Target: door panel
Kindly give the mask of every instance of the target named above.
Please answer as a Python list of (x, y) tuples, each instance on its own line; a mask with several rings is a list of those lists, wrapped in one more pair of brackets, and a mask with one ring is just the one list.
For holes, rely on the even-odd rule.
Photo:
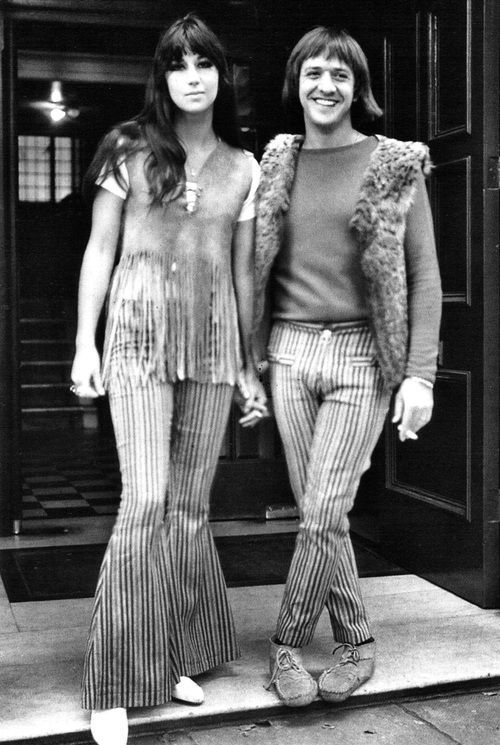
[(471, 156), (466, 156), (452, 161), (436, 163), (430, 187), (431, 200), (434, 216), (436, 244), (441, 274), (444, 303), (464, 303), (470, 306), (471, 300), (471, 170), (472, 165)]
[(252, 429), (243, 429), (238, 423), (241, 413), (235, 404), (231, 415), (212, 491), (211, 504), (211, 519), (264, 519), (269, 505), (294, 506), (294, 501), (289, 482), (286, 466), (276, 425), (274, 419), (268, 419)]
[(471, 85), (472, 63), (471, 51), (472, 29), (472, 2), (462, 0), (452, 3), (441, 0), (428, 4), (422, 3), (422, 18), (426, 17), (428, 50), (427, 55), (428, 69), (430, 73), (430, 85), (429, 89), (430, 109), (427, 129), (429, 140), (434, 140), (460, 134), (471, 134)]
[(432, 427), (421, 433), (418, 441), (411, 445), (411, 458), (407, 457), (407, 448), (398, 447), (396, 438), (389, 436), (386, 485), (394, 491), (422, 501), (436, 508), (463, 516), (470, 521), (471, 511), (470, 457), (471, 450), (470, 433), (470, 375), (466, 372), (441, 369), (435, 388), (435, 410)]

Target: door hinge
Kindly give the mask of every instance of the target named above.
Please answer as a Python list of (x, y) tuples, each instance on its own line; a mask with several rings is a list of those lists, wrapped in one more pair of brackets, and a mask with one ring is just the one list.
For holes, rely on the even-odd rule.
[(496, 190), (500, 188), (500, 156), (492, 156), (488, 158), (487, 183), (487, 189), (492, 190)]

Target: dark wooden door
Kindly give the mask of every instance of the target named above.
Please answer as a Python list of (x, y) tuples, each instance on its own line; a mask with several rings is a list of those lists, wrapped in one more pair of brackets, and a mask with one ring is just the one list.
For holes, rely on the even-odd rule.
[(496, 0), (419, 0), (414, 3), (394, 3), (384, 42), (387, 124), (391, 134), (406, 139), (421, 139), (429, 143), (435, 167), (430, 186), (444, 296), (439, 368), (435, 390), (435, 413), (432, 423), (422, 432), (417, 443), (399, 444), (392, 426), (386, 430), (384, 488), (379, 504), (379, 539), (381, 549), (408, 569), (484, 607), (493, 607), (499, 602), (498, 421), (498, 9)]

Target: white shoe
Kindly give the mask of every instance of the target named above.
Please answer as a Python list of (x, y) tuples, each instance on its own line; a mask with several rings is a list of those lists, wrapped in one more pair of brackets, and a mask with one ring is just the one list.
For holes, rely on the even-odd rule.
[(179, 682), (173, 687), (172, 694), (173, 699), (181, 702), (196, 705), (202, 704), (204, 701), (204, 694), (202, 688), (191, 679), (181, 675)]
[(126, 745), (128, 737), (128, 726), (127, 713), (125, 708), (112, 708), (114, 709), (96, 710), (92, 710), (91, 715), (90, 727), (93, 738), (98, 745)]

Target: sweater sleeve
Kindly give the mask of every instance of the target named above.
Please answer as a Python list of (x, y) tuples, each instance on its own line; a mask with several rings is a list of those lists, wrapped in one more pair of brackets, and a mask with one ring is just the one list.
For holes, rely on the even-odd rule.
[(417, 376), (433, 382), (435, 378), (442, 302), (441, 286), (434, 235), (432, 215), (424, 180), (423, 174), (419, 173), (415, 198), (408, 215), (405, 239), (405, 246), (408, 292), (409, 334), (409, 350), (405, 376)]

